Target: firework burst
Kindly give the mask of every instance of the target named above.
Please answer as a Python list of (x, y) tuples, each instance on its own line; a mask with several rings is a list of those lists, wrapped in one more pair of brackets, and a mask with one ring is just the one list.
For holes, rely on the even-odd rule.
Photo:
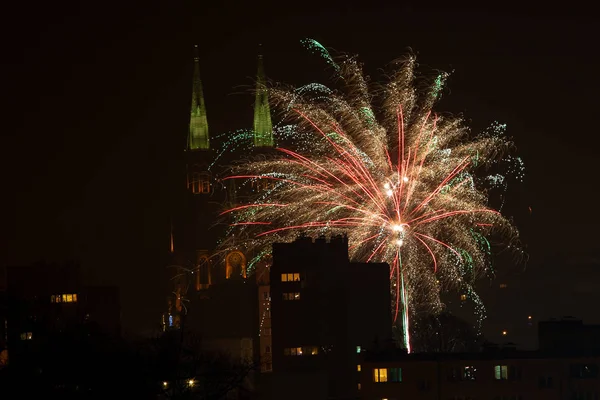
[(496, 170), (509, 164), (520, 174), (522, 165), (519, 158), (504, 157), (513, 144), (503, 136), (503, 126), (499, 124), (473, 138), (460, 118), (438, 115), (433, 109), (447, 75), (440, 74), (430, 79), (415, 77), (415, 59), (411, 56), (394, 64), (395, 71), (384, 86), (369, 85), (356, 58), (346, 57), (336, 68), (342, 88), (337, 92), (317, 83), (294, 89), (271, 88), (269, 94), (274, 106), (282, 112), (284, 123), (274, 130), (281, 146), (276, 149), (278, 154), (259, 158), (235, 166), (233, 174), (227, 178), (246, 183), (269, 182), (267, 188), (250, 201), (223, 212), (229, 217), (237, 246), (241, 243), (259, 257), (269, 252), (273, 242), (291, 242), (301, 233), (313, 236), (348, 234), (350, 259), (365, 262), (387, 262), (390, 266), (394, 321), (404, 329), (404, 342), (410, 352), (409, 325), (411, 313), (442, 310), (443, 305), (439, 295), (446, 290), (459, 289), (475, 302), (478, 313), (483, 314), (483, 307), (472, 287), (474, 280), (489, 271), (491, 251), (489, 238), (505, 237), (507, 247), (514, 247), (518, 231), (498, 210), (489, 205), (488, 199), (495, 187), (505, 187), (505, 178)]

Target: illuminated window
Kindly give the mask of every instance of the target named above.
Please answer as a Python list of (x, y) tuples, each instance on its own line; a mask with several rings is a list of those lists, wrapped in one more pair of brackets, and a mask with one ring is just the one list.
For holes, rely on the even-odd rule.
[(300, 281), (300, 274), (298, 273), (282, 273), (281, 276), (281, 281), (284, 282), (296, 282)]
[(506, 283), (502, 283), (498, 286), (502, 289), (503, 289), (507, 288), (507, 284)]
[(284, 348), (284, 355), (288, 356), (299, 356), (303, 354), (302, 347), (293, 347), (291, 348)]
[(373, 374), (374, 380), (374, 382), (379, 383), (388, 382), (388, 369), (386, 368), (375, 368), (377, 369), (373, 369), (374, 375)]
[(356, 353), (361, 353), (361, 346), (356, 346)]
[(199, 173), (194, 173), (191, 175), (191, 179), (188, 183), (188, 188), (195, 194), (206, 194), (210, 193), (210, 180), (208, 175)]
[(316, 346), (304, 346), (302, 349), (303, 354), (306, 355), (318, 355), (319, 351), (319, 348)]
[(467, 297), (466, 294), (461, 294), (460, 296), (460, 300), (462, 301), (466, 301)]
[(285, 292), (287, 293), (283, 293), (283, 300), (287, 301), (300, 300), (300, 293), (298, 292)]
[(23, 332), (22, 334), (21, 332), (20, 339), (23, 340), (32, 340), (32, 332)]
[(253, 181), (252, 182), (252, 187), (258, 191), (266, 191), (274, 188), (276, 182), (271, 179), (267, 178), (263, 179), (257, 179)]
[(357, 366), (357, 371), (361, 372), (359, 371), (361, 371), (361, 366), (359, 363)]
[(361, 385), (362, 384), (358, 383), (358, 390), (361, 390)]
[(504, 365), (496, 365), (494, 368), (494, 376), (496, 380), (507, 380), (508, 378), (508, 366)]
[(57, 295), (51, 295), (51, 301), (52, 303), (56, 303), (77, 302), (77, 294), (59, 294)]

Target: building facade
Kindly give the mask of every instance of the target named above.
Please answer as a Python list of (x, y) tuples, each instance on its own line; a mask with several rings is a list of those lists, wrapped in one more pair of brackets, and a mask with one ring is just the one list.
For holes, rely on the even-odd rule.
[(25, 362), (43, 351), (46, 347), (54, 345), (54, 339), (58, 337), (74, 337), (83, 335), (88, 338), (117, 339), (121, 333), (119, 289), (115, 287), (92, 287), (83, 285), (79, 266), (72, 264), (61, 265), (47, 264), (37, 264), (30, 266), (12, 267), (6, 268), (6, 279), (4, 333), (11, 363)]
[(273, 244), (273, 264), (270, 271), (271, 322), (272, 340), (273, 398), (356, 398), (358, 379), (356, 371), (362, 352), (388, 346), (391, 341), (391, 325), (389, 265), (385, 264), (351, 263), (348, 258), (348, 241), (346, 237), (323, 238), (315, 239), (302, 237), (291, 243)]
[(536, 351), (517, 351), (511, 348), (498, 351), (467, 354), (408, 354), (400, 352), (368, 355), (358, 368), (360, 377), (360, 398), (372, 400), (393, 399), (494, 400), (549, 400), (558, 399), (591, 400), (598, 399), (600, 394), (600, 378), (599, 374), (600, 354), (579, 354)]

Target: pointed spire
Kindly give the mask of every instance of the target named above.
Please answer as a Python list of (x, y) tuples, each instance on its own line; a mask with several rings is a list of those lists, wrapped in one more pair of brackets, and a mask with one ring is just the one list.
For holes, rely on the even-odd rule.
[(254, 109), (254, 145), (258, 147), (270, 147), (274, 146), (273, 133), (266, 81), (263, 64), (263, 57), (259, 46), (258, 65), (255, 102)]
[(174, 242), (173, 227), (173, 223), (171, 219), (170, 234), (170, 252), (171, 254), (174, 253)]
[(207, 119), (202, 86), (200, 75), (198, 45), (195, 45), (194, 52), (194, 61), (193, 86), (191, 108), (187, 147), (189, 150), (208, 149), (210, 148), (209, 141), (209, 137)]

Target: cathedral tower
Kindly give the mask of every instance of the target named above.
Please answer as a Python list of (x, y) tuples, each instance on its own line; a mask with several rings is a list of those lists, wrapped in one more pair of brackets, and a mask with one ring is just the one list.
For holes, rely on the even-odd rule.
[(210, 148), (210, 144), (206, 111), (204, 100), (202, 84), (200, 77), (199, 55), (198, 50), (198, 45), (195, 45), (194, 52), (193, 86), (192, 95), (191, 108), (187, 146), (187, 150), (207, 150)]
[(263, 63), (263, 56), (259, 52), (258, 59), (258, 64), (255, 99), (254, 110), (254, 145), (257, 147), (273, 147), (274, 145), (273, 133), (270, 110), (269, 102)]

